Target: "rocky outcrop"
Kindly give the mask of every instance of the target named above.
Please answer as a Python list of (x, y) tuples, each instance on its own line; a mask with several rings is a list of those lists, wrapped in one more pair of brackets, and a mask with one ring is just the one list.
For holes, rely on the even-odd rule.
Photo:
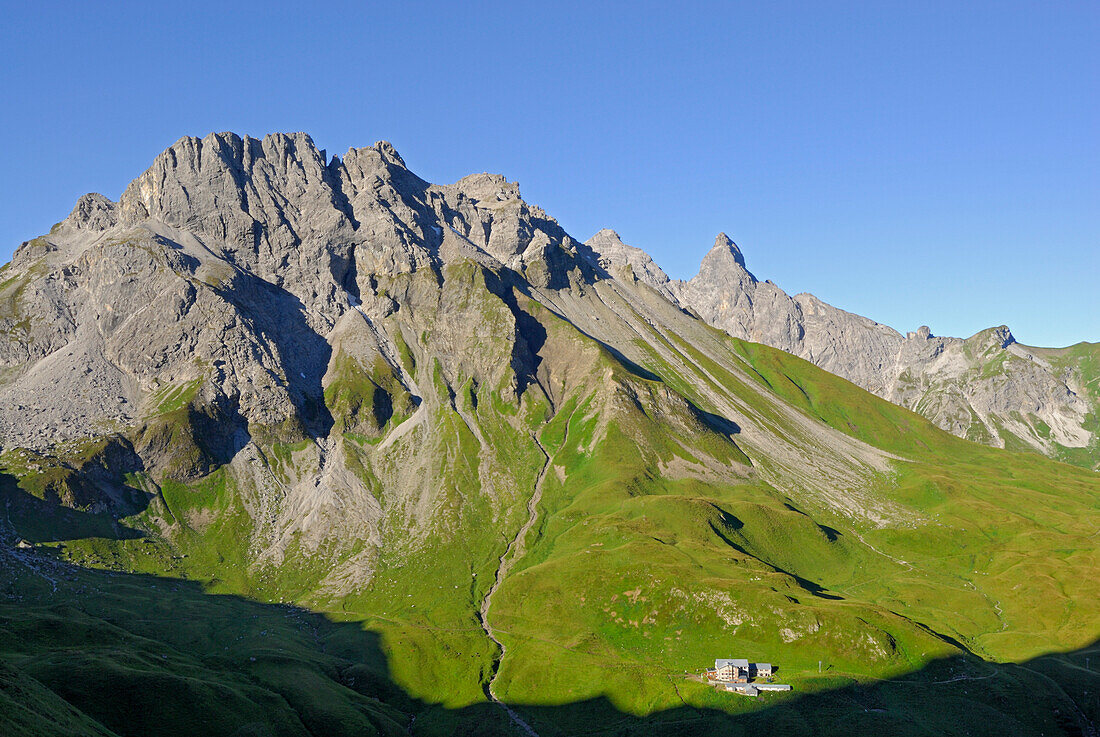
[(620, 279), (627, 279), (645, 284), (673, 302), (677, 302), (674, 285), (666, 274), (645, 251), (625, 244), (614, 230), (602, 229), (585, 243), (589, 257), (598, 263), (601, 268)]

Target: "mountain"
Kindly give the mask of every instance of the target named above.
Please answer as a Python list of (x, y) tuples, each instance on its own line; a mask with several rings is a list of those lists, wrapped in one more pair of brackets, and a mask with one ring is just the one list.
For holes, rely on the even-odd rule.
[(1006, 326), (992, 327), (966, 339), (935, 337), (925, 325), (904, 335), (887, 326), (837, 308), (807, 293), (790, 296), (770, 281), (760, 282), (747, 268), (742, 252), (723, 232), (703, 260), (698, 274), (688, 281), (672, 280), (639, 250), (625, 245), (613, 231), (603, 230), (587, 243), (608, 264), (632, 268), (636, 278), (734, 337), (770, 345), (803, 358), (887, 400), (919, 413), (950, 433), (992, 446), (1036, 452), (1096, 470), (1100, 463), (1100, 344), (1082, 343), (1062, 350), (1019, 345)]
[[(1095, 727), (1097, 678), (1089, 663), (1100, 619), (1095, 533), (1100, 527), (1100, 478), (1088, 470), (966, 441), (789, 353), (731, 336), (702, 320), (645, 254), (602, 237), (582, 245), (502, 177), (482, 174), (439, 186), (416, 177), (387, 142), (330, 157), (302, 133), (251, 139), (226, 133), (178, 140), (115, 201), (89, 194), (49, 233), (22, 245), (0, 276), (0, 724), (10, 734), (677, 734), (707, 730), (729, 733), (1087, 734)], [(728, 656), (773, 662), (794, 691), (750, 701), (684, 676)]]

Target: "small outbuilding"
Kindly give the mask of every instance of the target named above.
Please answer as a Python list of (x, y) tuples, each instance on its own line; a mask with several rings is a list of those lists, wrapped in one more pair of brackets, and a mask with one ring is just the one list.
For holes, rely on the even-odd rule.
[(790, 684), (761, 684), (753, 684), (758, 691), (789, 691), (793, 689)]
[(726, 692), (736, 693), (748, 696), (755, 697), (757, 696), (759, 692), (758, 687), (752, 684), (742, 683), (728, 683), (723, 685)]
[(769, 663), (754, 663), (750, 669), (751, 673), (754, 677), (771, 677), (773, 674), (773, 666)]

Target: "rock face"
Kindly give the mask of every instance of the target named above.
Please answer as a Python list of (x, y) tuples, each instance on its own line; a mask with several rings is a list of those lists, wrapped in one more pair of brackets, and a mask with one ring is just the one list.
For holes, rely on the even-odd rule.
[(1093, 467), (1100, 463), (1100, 445), (1092, 427), (1100, 410), (1100, 394), (1095, 387), (1096, 347), (1085, 344), (1069, 349), (1042, 349), (1018, 345), (1006, 326), (988, 329), (966, 339), (935, 337), (926, 326), (904, 335), (887, 326), (831, 306), (809, 293), (790, 296), (770, 281), (760, 282), (747, 268), (742, 252), (723, 232), (706, 255), (696, 276), (687, 281), (670, 280), (642, 251), (623, 244), (612, 231), (603, 230), (586, 243), (609, 268), (630, 266), (638, 279), (735, 337), (776, 347), (803, 358), (886, 399), (920, 413), (954, 435), (1001, 447), (1026, 448)]
[[(545, 213), (522, 202), (517, 186), (496, 175), (475, 175), (448, 186), (430, 185), (409, 172), (392, 146), (384, 142), (328, 160), (305, 134), (271, 135), (260, 140), (228, 134), (212, 134), (202, 139), (184, 137), (163, 153), (125, 191), (117, 204), (95, 194), (82, 197), (68, 218), (48, 235), (23, 245), (4, 271), (6, 309), (0, 315), (0, 326), (9, 338), (0, 342), (0, 432), (7, 443), (34, 446), (64, 438), (94, 435), (108, 425), (129, 423), (158, 395), (203, 379), (201, 390), (242, 422), (272, 426), (288, 421), (315, 424), (327, 421), (313, 411), (332, 350), (325, 336), (352, 307), (380, 317), (398, 308), (391, 294), (377, 291), (378, 280), (471, 258), (490, 266), (515, 268), (543, 286), (564, 278), (564, 264), (575, 257), (577, 244)], [(58, 390), (71, 400), (56, 402)]]

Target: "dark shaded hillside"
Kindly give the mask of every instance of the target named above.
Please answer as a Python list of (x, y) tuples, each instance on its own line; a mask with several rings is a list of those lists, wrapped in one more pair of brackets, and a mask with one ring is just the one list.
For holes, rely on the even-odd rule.
[[(342, 622), (289, 605), (269, 605), (234, 596), (205, 594), (195, 582), (89, 570), (56, 561), (49, 552), (4, 550), (0, 555), (0, 732), (10, 736), (95, 735), (167, 736), (208, 735), (514, 735), (519, 732), (502, 710), (487, 703), (453, 710), (412, 698), (391, 681), (384, 639), (357, 622)], [(717, 693), (674, 672), (666, 676), (702, 706), (673, 708), (640, 718), (623, 712), (605, 698), (557, 705), (513, 705), (542, 737), (573, 735), (781, 734), (786, 735), (1095, 735), (1100, 713), (1100, 645), (1047, 656), (1016, 665), (987, 663), (969, 655), (941, 660), (899, 678), (866, 681), (835, 672), (832, 666), (793, 693), (752, 699)]]

